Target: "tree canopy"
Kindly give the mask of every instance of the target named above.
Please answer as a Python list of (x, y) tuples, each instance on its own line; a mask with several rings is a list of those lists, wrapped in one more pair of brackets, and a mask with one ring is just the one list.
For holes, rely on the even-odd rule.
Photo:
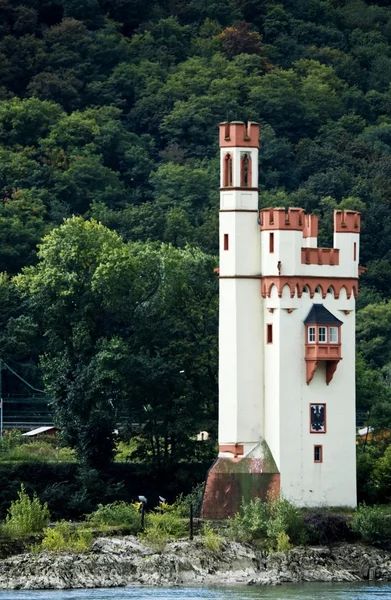
[[(218, 246), (218, 172), (217, 123), (226, 120), (254, 120), (261, 123), (260, 206), (300, 206), (321, 216), (320, 244), (331, 245), (331, 215), (335, 207), (362, 211), (361, 262), (366, 268), (358, 304), (358, 393), (361, 424), (365, 424), (371, 401), (379, 407), (389, 404), (388, 302), (391, 289), (391, 8), (380, 0), (276, 0), (151, 0), (90, 0), (81, 3), (74, 0), (1, 0), (0, 9), (0, 256), (3, 332), (2, 358), (15, 359), (39, 381), (40, 373), (55, 401), (60, 422), (69, 421), (68, 436), (94, 465), (103, 455), (94, 455), (88, 440), (100, 435), (109, 444), (98, 451), (110, 458), (111, 429), (120, 411), (130, 430), (132, 423), (143, 423), (144, 449), (158, 460), (186, 455), (189, 436), (184, 439), (180, 422), (193, 431), (211, 425), (216, 411), (216, 282), (213, 274)], [(88, 389), (79, 405), (81, 390)]]

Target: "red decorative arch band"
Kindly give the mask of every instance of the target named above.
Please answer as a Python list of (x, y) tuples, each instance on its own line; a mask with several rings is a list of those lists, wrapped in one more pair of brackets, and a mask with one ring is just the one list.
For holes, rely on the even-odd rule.
[(325, 299), (330, 288), (332, 288), (335, 299), (339, 298), (342, 288), (345, 288), (348, 299), (353, 295), (356, 299), (358, 294), (358, 278), (328, 278), (285, 276), (266, 276), (261, 278), (261, 290), (263, 298), (270, 297), (274, 285), (277, 289), (278, 297), (282, 297), (284, 287), (288, 285), (291, 299), (297, 295), (300, 299), (306, 286), (312, 299), (319, 287), (323, 298)]

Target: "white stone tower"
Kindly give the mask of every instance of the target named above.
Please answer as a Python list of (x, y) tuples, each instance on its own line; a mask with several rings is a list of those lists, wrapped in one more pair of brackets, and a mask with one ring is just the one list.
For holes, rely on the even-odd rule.
[(259, 125), (251, 122), (247, 129), (244, 124), (235, 122), (220, 125), (221, 168), (220, 195), (220, 269), (219, 356), (219, 440), (221, 455), (232, 456), (235, 444), (239, 444), (246, 455), (259, 441), (259, 423), (263, 408), (263, 389), (262, 374), (259, 367), (263, 360), (263, 347), (259, 342), (262, 331), (262, 298), (259, 292), (260, 287), (261, 255), (258, 220), (258, 161)]
[(355, 298), (357, 294), (360, 215), (352, 211), (335, 211), (333, 248), (317, 248), (318, 218), (298, 208), (271, 208), (258, 211), (257, 176), (259, 125), (235, 122), (220, 124), (221, 173), (220, 236), (219, 399), (219, 457), (209, 472), (202, 509), (203, 516), (213, 518), (230, 516), (239, 509), (242, 498), (261, 497), (279, 491), (299, 506), (356, 506), (355, 426)]

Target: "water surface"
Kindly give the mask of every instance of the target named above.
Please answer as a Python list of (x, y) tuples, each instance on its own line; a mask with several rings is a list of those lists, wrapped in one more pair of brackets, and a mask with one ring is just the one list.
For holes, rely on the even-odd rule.
[(391, 585), (387, 583), (363, 583), (335, 583), (297, 584), (277, 586), (266, 586), (229, 587), (219, 588), (215, 587), (201, 588), (166, 587), (154, 588), (139, 587), (85, 590), (37, 591), (0, 591), (0, 600), (156, 600), (269, 600), (391, 600)]

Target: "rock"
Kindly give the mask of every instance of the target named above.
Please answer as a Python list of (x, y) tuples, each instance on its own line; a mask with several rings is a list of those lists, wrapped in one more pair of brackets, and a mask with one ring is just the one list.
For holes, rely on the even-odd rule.
[(231, 585), (235, 584), (252, 585), (278, 585), (285, 583), (324, 581), (324, 582), (351, 581), (374, 577), (384, 580), (391, 580), (391, 554), (370, 548), (343, 544), (331, 548), (295, 548), (286, 553), (266, 553), (236, 542), (225, 541), (219, 552), (211, 552), (204, 548), (200, 539), (177, 541), (167, 544), (163, 552), (158, 552), (140, 542), (137, 538), (131, 536), (122, 538), (97, 538), (88, 554), (61, 554), (45, 552), (37, 556), (30, 553), (9, 557), (0, 561), (0, 589), (50, 589), (112, 587), (137, 585)]

